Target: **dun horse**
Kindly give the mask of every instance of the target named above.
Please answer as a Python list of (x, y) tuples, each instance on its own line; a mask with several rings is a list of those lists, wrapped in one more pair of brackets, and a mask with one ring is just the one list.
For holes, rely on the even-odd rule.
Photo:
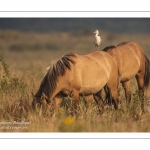
[(57, 61), (52, 64), (43, 79), (40, 85), (39, 89), (35, 95), (33, 93), (33, 97), (32, 106), (35, 107), (37, 103), (42, 104), (42, 95), (45, 95), (46, 102), (52, 106), (52, 112), (54, 112), (55, 108), (55, 103), (56, 103), (55, 99), (58, 95), (63, 97), (67, 95), (73, 95), (73, 112), (76, 113), (77, 105), (78, 107), (78, 99), (80, 95), (84, 95), (84, 96), (93, 94), (93, 96), (95, 100), (98, 105), (99, 111), (102, 112), (103, 110), (104, 105), (102, 99), (101, 101), (101, 96), (100, 92), (103, 87), (107, 84), (113, 99), (115, 109), (118, 109), (118, 92), (117, 92), (119, 80), (118, 82), (118, 69), (117, 64), (113, 57), (111, 57), (108, 53), (100, 51), (97, 51), (86, 55), (79, 55), (72, 53), (68, 53), (66, 54)]
[(119, 69), (120, 81), (125, 91), (126, 101), (127, 101), (127, 105), (130, 103), (131, 99), (131, 92), (129, 84), (129, 82), (135, 75), (138, 84), (139, 94), (140, 92), (141, 106), (142, 112), (144, 112), (144, 93), (145, 89), (147, 89), (150, 83), (150, 63), (148, 59), (144, 53), (142, 48), (138, 43), (132, 42), (123, 42), (116, 46), (108, 46), (102, 50), (110, 54), (116, 61), (118, 65)]

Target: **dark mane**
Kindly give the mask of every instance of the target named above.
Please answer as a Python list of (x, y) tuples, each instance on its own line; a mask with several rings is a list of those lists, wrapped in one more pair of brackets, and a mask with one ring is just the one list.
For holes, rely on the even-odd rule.
[(122, 46), (130, 42), (123, 42), (117, 45), (118, 46)]
[(109, 46), (105, 47), (102, 51), (105, 51), (106, 52), (111, 49), (115, 48), (119, 46), (122, 46), (130, 42), (123, 42), (121, 43), (116, 46)]
[(105, 51), (106, 52), (110, 49), (116, 48), (116, 46), (109, 46), (105, 47), (102, 51)]
[(41, 97), (42, 93), (43, 93), (49, 98), (52, 94), (56, 88), (56, 84), (59, 76), (63, 76), (68, 68), (68, 70), (71, 70), (71, 66), (70, 63), (75, 64), (75, 62), (72, 58), (72, 57), (76, 57), (77, 56), (73, 53), (69, 52), (70, 53), (67, 53), (58, 60), (54, 62), (52, 62), (52, 64), (48, 70), (41, 83), (38, 91), (36, 94), (37, 97)]

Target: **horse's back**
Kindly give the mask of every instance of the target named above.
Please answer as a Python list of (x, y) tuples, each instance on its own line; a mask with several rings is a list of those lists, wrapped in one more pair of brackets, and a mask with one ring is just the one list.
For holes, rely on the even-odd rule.
[(87, 73), (89, 69), (89, 73), (90, 72), (92, 71), (93, 73), (98, 71), (99, 72), (103, 73), (102, 72), (107, 73), (105, 74), (109, 76), (109, 75), (113, 69), (114, 72), (115, 67), (117, 70), (117, 64), (114, 58), (107, 53), (102, 51), (97, 51), (92, 53), (86, 55), (82, 55), (78, 56), (80, 57), (79, 63), (80, 61), (80, 65), (83, 64), (83, 68), (87, 69), (86, 70), (86, 74)]
[(116, 47), (112, 49), (109, 49), (107, 52), (114, 57), (118, 64), (120, 75), (120, 80), (122, 81), (126, 81), (130, 79), (136, 75), (139, 70), (140, 72), (140, 70), (143, 65), (144, 54), (142, 49), (140, 45), (137, 43), (133, 42), (129, 42), (127, 43), (122, 43), (120, 44)]

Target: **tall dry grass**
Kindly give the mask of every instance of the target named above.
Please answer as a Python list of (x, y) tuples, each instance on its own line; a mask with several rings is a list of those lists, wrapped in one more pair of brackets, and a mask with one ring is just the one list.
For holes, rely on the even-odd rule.
[[(31, 33), (26, 33), (15, 31), (0, 31), (0, 81), (0, 131), (3, 132), (150, 132), (150, 113), (148, 112), (142, 115), (140, 109), (140, 102), (135, 79), (131, 80), (132, 96), (132, 103), (130, 107), (126, 108), (124, 93), (121, 85), (119, 85), (119, 97), (122, 102), (121, 107), (125, 111), (116, 111), (111, 107), (106, 107), (104, 114), (100, 115), (93, 99), (89, 97), (87, 108), (82, 97), (80, 97), (78, 111), (79, 117), (76, 119), (70, 116), (70, 105), (71, 99), (68, 97), (64, 98), (57, 113), (52, 118), (49, 110), (39, 108), (34, 111), (31, 106), (32, 98), (31, 92), (35, 93), (38, 89), (41, 81), (46, 71), (46, 67), (49, 66), (51, 61), (62, 56), (65, 52), (71, 51), (80, 54), (85, 54), (95, 50), (93, 40), (94, 42), (94, 34), (76, 33), (78, 34), (62, 33), (51, 33), (47, 34)], [(109, 45), (115, 45), (124, 41), (135, 41), (141, 44), (149, 58), (149, 50), (148, 52), (149, 42), (148, 35), (126, 35), (128, 34), (121, 35), (113, 33), (108, 33), (101, 31), (101, 35), (103, 40), (101, 47), (102, 48)], [(150, 93), (148, 88), (145, 97), (145, 110), (147, 107), (147, 101), (150, 97)]]

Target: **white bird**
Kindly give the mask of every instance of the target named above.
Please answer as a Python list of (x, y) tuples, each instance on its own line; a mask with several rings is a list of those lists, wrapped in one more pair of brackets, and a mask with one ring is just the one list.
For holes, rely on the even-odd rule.
[(94, 44), (95, 42), (95, 47), (98, 47), (98, 51), (100, 46), (100, 45), (102, 41), (100, 36), (98, 36), (99, 32), (100, 31), (96, 30), (92, 33), (95, 33), (95, 39)]

